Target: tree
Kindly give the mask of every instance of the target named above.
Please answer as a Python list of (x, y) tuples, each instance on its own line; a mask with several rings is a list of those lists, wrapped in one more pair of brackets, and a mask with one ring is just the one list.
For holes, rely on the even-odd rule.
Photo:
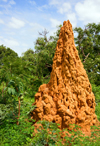
[(35, 49), (38, 54), (37, 57), (37, 67), (38, 77), (41, 78), (41, 77), (48, 78), (50, 75), (50, 71), (51, 73), (52, 67), (53, 59), (57, 43), (57, 41), (59, 37), (60, 29), (61, 25), (57, 27), (59, 28), (58, 29), (56, 33), (55, 32), (55, 36), (50, 36), (48, 39), (46, 35), (49, 33), (46, 30), (46, 28), (42, 33), (38, 33), (44, 37), (40, 37), (36, 40), (35, 45)]
[(100, 40), (99, 42), (100, 38), (100, 22), (99, 24), (91, 23), (93, 24), (89, 24), (85, 26), (85, 29), (79, 28), (81, 27), (77, 28), (77, 27), (73, 30), (77, 33), (77, 37), (75, 39), (75, 43), (77, 46), (77, 47), (81, 60), (83, 63), (88, 75), (91, 83), (95, 83), (96, 85), (100, 85), (100, 76), (99, 78), (100, 70)]
[(37, 60), (37, 56), (36, 51), (35, 53), (32, 49), (28, 49), (26, 52), (22, 53), (22, 55), (21, 59), (27, 64), (26, 68), (32, 73), (30, 74), (36, 76), (37, 72), (36, 74)]
[(34, 52), (32, 49), (28, 49), (27, 51), (23, 53), (21, 58), (23, 62), (24, 61), (26, 65), (24, 68), (25, 69), (26, 69), (28, 73), (27, 76), (27, 82), (25, 83), (28, 87), (27, 91), (28, 91), (31, 97), (34, 97), (35, 93), (37, 92), (39, 87), (42, 83), (42, 81), (39, 77), (38, 79), (39, 76), (37, 75), (39, 74), (37, 70), (38, 63), (37, 59), (38, 53)]
[(18, 58), (18, 54), (16, 52), (9, 48), (4, 47), (6, 46), (1, 45), (0, 48), (0, 60), (4, 57), (12, 56), (16, 58), (17, 56)]

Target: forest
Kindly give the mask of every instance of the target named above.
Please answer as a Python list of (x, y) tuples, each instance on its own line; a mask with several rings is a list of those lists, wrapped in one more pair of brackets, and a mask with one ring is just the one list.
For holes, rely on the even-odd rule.
[[(69, 131), (71, 134), (70, 138), (67, 134), (63, 140), (60, 135), (60, 131), (55, 123), (44, 121), (38, 121), (42, 123), (44, 128), (42, 130), (38, 130), (38, 133), (35, 133), (33, 124), (34, 120), (31, 120), (30, 113), (35, 107), (31, 105), (35, 102), (34, 96), (37, 92), (40, 85), (44, 83), (48, 83), (50, 79), (50, 74), (52, 70), (53, 57), (54, 57), (57, 41), (59, 37), (60, 30), (61, 24), (53, 36), (47, 37), (48, 33), (46, 29), (42, 32), (38, 33), (40, 37), (36, 38), (34, 52), (31, 48), (24, 52), (23, 52), (21, 57), (17, 56), (19, 55), (11, 49), (3, 45), (0, 46), (0, 146), (45, 146), (63, 146), (61, 145), (68, 146), (80, 146), (78, 145), (87, 146), (100, 146), (100, 127), (95, 126), (91, 127), (93, 129), (90, 137), (82, 135), (81, 131)], [(90, 82), (92, 86), (92, 90), (95, 96), (96, 107), (95, 112), (99, 121), (100, 121), (100, 24), (90, 23), (83, 28), (77, 27), (73, 30), (76, 35), (75, 39), (74, 37), (76, 47), (78, 51), (81, 60), (87, 73)], [(47, 128), (49, 128), (51, 132), (49, 134)], [(76, 124), (75, 129), (78, 129), (78, 126)]]

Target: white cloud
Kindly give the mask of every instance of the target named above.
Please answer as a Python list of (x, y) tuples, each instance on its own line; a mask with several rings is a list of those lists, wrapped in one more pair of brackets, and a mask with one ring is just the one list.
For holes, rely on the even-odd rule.
[(9, 8), (11, 8), (11, 5), (7, 4), (8, 5), (0, 5), (0, 7), (5, 8), (7, 10)]
[(71, 9), (71, 7), (70, 3), (65, 3), (67, 2), (63, 3), (61, 7), (59, 7), (58, 12), (62, 14), (66, 13), (67, 12)]
[(36, 5), (36, 2), (31, 0), (28, 2), (33, 5)]
[(1, 12), (0, 10), (0, 14), (4, 14)]
[(0, 23), (3, 24), (4, 24), (4, 22), (1, 18), (0, 20)]
[(3, 2), (7, 2), (7, 0), (2, 0)]
[(7, 47), (8, 47), (13, 50), (17, 53), (18, 53), (19, 56), (21, 56), (22, 52), (24, 52), (29, 48), (30, 44), (30, 43), (27, 44), (25, 43), (21, 40), (17, 40), (13, 38), (8, 38), (8, 39), (1, 36), (0, 37), (0, 45), (2, 45), (2, 44)]
[(63, 14), (69, 11), (70, 9), (71, 11), (71, 5), (68, 1), (67, 3), (66, 0), (61, 0), (63, 1), (59, 0), (50, 0), (49, 3), (49, 5), (54, 6), (57, 8), (57, 12), (61, 13), (62, 14)]
[(52, 28), (53, 27), (55, 27), (61, 24), (61, 22), (55, 19), (51, 18), (50, 19)]
[(46, 4), (41, 7), (47, 9), (48, 8), (48, 4), (47, 6)]
[[(13, 0), (11, 0), (6, 4), (4, 4), (0, 5), (0, 7), (5, 8), (7, 10), (13, 6), (11, 5), (15, 5), (17, 3)], [(3, 1), (8, 2), (6, 0)], [(8, 11), (7, 12), (8, 14)]]
[(17, 19), (13, 17), (11, 18), (11, 22), (8, 23), (9, 26), (13, 28), (18, 29), (22, 27), (24, 27), (25, 24), (24, 21)]
[(28, 49), (28, 44), (24, 43), (22, 43), (23, 48), (24, 47), (27, 47)]
[(4, 39), (4, 42), (7, 47), (11, 47), (12, 48), (16, 46), (19, 46), (19, 44), (16, 40), (10, 39)]
[(75, 13), (71, 13), (67, 14), (67, 19), (69, 19), (74, 29), (76, 27), (77, 23), (77, 19)]
[(29, 24), (31, 27), (29, 29), (32, 34), (33, 32), (36, 33), (37, 31), (37, 34), (39, 30), (42, 30), (43, 32), (44, 27), (41, 25), (37, 23), (29, 23)]
[(12, 36), (16, 35), (16, 32), (12, 31), (7, 29), (8, 30), (5, 29), (7, 35)]
[(3, 39), (3, 36), (0, 36), (0, 39)]
[(44, 5), (39, 7), (38, 8), (39, 11), (43, 11), (43, 9), (48, 9), (48, 5)]
[(13, 0), (10, 0), (9, 3), (11, 5), (13, 5), (17, 3)]
[(3, 45), (12, 49), (16, 52), (19, 53), (18, 49), (20, 45), (15, 39), (7, 39), (1, 36), (0, 37), (0, 45), (2, 45), (3, 43)]
[(77, 13), (77, 14), (79, 17), (79, 19), (85, 23), (99, 22), (100, 18), (100, 0), (84, 0), (84, 2), (78, 2), (75, 7), (75, 9)]
[(60, 1), (58, 0), (50, 0), (49, 4), (52, 5), (59, 5)]

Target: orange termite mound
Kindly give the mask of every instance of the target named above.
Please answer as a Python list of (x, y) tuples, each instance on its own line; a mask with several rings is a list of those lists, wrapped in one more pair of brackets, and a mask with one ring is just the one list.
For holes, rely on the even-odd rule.
[(31, 118), (36, 120), (36, 122), (40, 120), (45, 120), (54, 122), (60, 124), (59, 128), (61, 129), (65, 128), (69, 128), (69, 124), (76, 124), (83, 128), (82, 129), (83, 133), (90, 133), (90, 126), (98, 124), (99, 122), (95, 113), (95, 99), (88, 77), (81, 61), (79, 57), (78, 52), (75, 46), (74, 41), (74, 35), (72, 30), (72, 26), (69, 20), (68, 21), (64, 21), (60, 31), (59, 39), (57, 42), (56, 50), (53, 61), (52, 70), (49, 83), (48, 84), (44, 84), (39, 87), (38, 91), (35, 95), (35, 103), (36, 107), (32, 112)]

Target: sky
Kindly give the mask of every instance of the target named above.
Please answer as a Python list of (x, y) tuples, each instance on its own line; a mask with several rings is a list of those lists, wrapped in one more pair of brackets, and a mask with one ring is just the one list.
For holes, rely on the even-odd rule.
[(55, 34), (53, 33), (56, 32), (57, 28), (60, 24), (63, 25), (63, 21), (65, 21), (70, 20), (71, 24), (72, 24), (73, 28), (78, 27), (84, 28), (86, 24), (95, 22), (96, 24), (100, 23), (100, 0), (49, 0), (0, 0), (0, 45), (3, 45), (10, 48), (16, 52), (20, 56), (26, 51), (30, 48), (34, 50), (35, 43), (36, 39), (40, 36), (38, 32), (42, 32), (45, 28), (48, 32), (48, 37)]

